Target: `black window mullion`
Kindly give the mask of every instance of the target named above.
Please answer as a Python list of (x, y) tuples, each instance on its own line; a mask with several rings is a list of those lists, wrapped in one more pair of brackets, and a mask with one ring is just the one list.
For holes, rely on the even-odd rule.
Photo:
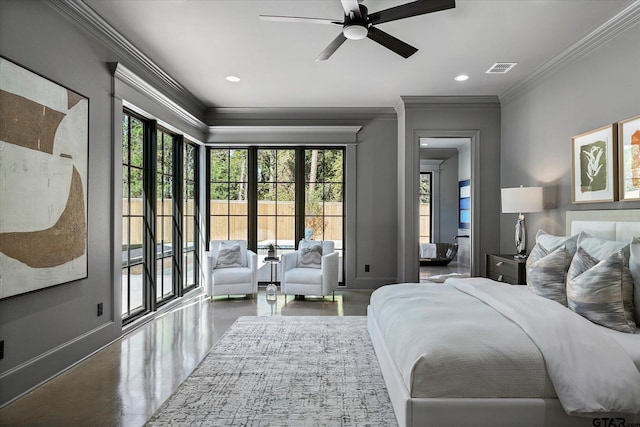
[(172, 199), (173, 207), (172, 212), (173, 220), (172, 218), (173, 228), (172, 232), (173, 246), (172, 254), (173, 274), (173, 290), (175, 296), (182, 296), (183, 268), (183, 203), (184, 176), (183, 147), (184, 142), (182, 136), (178, 135), (173, 137), (173, 172), (173, 195)]
[(306, 209), (305, 205), (306, 197), (305, 163), (305, 153), (306, 151), (304, 147), (297, 147), (295, 153), (295, 216), (295, 237), (294, 246), (304, 237)]
[(144, 137), (143, 164), (145, 173), (143, 177), (144, 183), (144, 219), (145, 227), (144, 242), (145, 264), (146, 264), (144, 281), (145, 293), (145, 305), (150, 311), (155, 311), (157, 307), (156, 296), (157, 278), (157, 260), (156, 219), (157, 205), (156, 207), (157, 194), (156, 187), (157, 165), (157, 122), (152, 120), (148, 122), (148, 126), (145, 127)]
[(248, 248), (249, 248), (257, 253), (258, 211), (258, 177), (257, 173), (258, 169), (258, 164), (257, 147), (249, 147), (248, 151), (247, 160), (248, 165), (247, 170), (247, 174), (248, 186), (247, 190), (248, 218)]

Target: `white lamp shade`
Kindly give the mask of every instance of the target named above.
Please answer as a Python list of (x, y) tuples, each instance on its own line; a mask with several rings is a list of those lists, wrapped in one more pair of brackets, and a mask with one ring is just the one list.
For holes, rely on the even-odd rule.
[(502, 213), (516, 213), (539, 212), (543, 210), (543, 187), (516, 187), (514, 188), (505, 188), (501, 189), (502, 203)]

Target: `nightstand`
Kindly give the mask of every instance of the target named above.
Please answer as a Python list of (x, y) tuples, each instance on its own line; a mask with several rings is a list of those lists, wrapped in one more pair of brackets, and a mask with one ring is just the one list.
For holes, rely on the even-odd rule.
[(526, 285), (526, 259), (514, 258), (514, 254), (487, 254), (486, 259), (486, 267), (487, 277), (494, 280), (507, 283), (514, 285)]

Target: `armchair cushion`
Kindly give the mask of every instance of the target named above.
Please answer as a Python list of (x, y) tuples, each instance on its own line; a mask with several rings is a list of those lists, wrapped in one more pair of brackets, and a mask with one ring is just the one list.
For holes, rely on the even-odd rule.
[(314, 285), (322, 285), (322, 272), (320, 268), (295, 268), (286, 272), (286, 281), (289, 283), (305, 284)]

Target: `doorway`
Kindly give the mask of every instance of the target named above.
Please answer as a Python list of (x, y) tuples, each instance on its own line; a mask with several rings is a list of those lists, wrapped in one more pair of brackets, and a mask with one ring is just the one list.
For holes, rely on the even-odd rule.
[(420, 225), (418, 240), (420, 244), (420, 282), (440, 282), (449, 277), (468, 277), (471, 273), (471, 208), (472, 204), (471, 191), (472, 164), (471, 159), (471, 137), (420, 137), (419, 142), (420, 171), (419, 198)]

